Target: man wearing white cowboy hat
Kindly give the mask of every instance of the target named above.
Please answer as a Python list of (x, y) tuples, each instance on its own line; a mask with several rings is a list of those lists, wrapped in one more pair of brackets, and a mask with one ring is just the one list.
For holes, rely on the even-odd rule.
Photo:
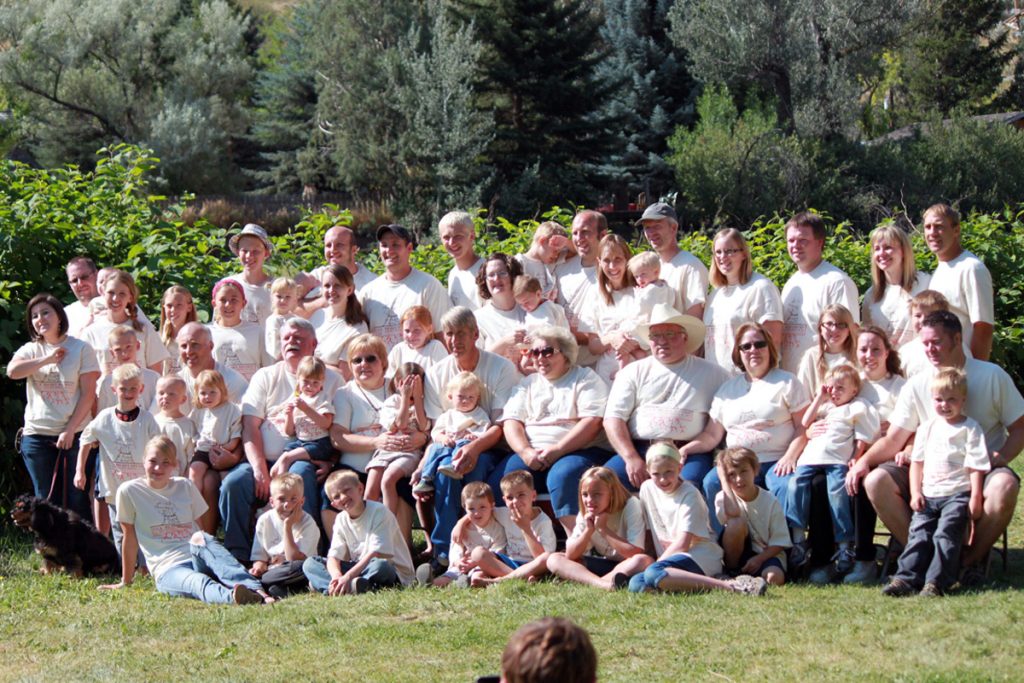
[(244, 291), (246, 302), (242, 314), (242, 322), (254, 322), (262, 326), (266, 320), (273, 312), (272, 296), (269, 287), (272, 278), (264, 272), (264, 262), (271, 255), (273, 247), (265, 229), (253, 222), (245, 225), (241, 231), (230, 238), (229, 247), (238, 258), (244, 272), (229, 277), (241, 285)]
[[(713, 397), (721, 385), (729, 379), (729, 374), (720, 366), (692, 355), (704, 343), (705, 327), (701, 320), (679, 312), (667, 304), (657, 304), (652, 311), (649, 324), (637, 329), (637, 334), (650, 344), (653, 355), (629, 364), (617, 373), (609, 395), (604, 421), (608, 437), (617, 454), (606, 463), (629, 490), (636, 490), (648, 476), (644, 456), (651, 441), (659, 439), (673, 440), (678, 445), (696, 437), (705, 427)], [(682, 477), (699, 488), (703, 478), (712, 466), (712, 454), (690, 454), (683, 468)]]

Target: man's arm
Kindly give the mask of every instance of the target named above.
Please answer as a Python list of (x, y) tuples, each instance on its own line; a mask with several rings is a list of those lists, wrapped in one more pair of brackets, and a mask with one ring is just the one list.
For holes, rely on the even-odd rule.
[(257, 498), (264, 500), (269, 499), (269, 488), (270, 480), (264, 450), (261, 429), (263, 418), (251, 416), (242, 416), (242, 437), (244, 453), (253, 470), (255, 482), (255, 493)]
[(992, 324), (983, 322), (973, 322), (972, 327), (971, 352), (974, 358), (985, 361), (989, 360), (991, 353), (993, 340), (994, 328)]

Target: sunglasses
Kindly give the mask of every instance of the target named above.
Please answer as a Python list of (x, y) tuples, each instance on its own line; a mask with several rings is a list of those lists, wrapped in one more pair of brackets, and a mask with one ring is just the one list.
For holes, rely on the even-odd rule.
[(352, 365), (364, 363), (371, 364), (377, 362), (378, 358), (376, 355), (368, 355), (366, 356), (360, 356), (352, 358), (351, 361)]
[(548, 346), (541, 349), (533, 348), (528, 351), (529, 355), (535, 358), (541, 357), (545, 358), (549, 358), (553, 356), (557, 349), (551, 346)]
[(740, 344), (739, 347), (740, 350), (746, 352), (755, 349), (765, 349), (768, 345), (767, 341), (761, 340), (759, 341), (749, 342)]

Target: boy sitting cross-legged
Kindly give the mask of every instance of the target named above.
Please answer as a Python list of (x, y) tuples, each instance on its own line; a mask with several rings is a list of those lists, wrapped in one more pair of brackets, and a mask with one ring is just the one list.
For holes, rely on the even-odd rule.
[(313, 589), (329, 595), (357, 594), (384, 588), (410, 585), (415, 577), (410, 554), (395, 517), (383, 504), (373, 501), (363, 501), (364, 487), (355, 471), (341, 470), (330, 474), (324, 486), (333, 507), (340, 511), (335, 520), (332, 539), (327, 558), (317, 556), (305, 559), (303, 571)]
[(320, 531), (312, 516), (303, 510), (304, 499), (302, 477), (293, 473), (283, 473), (272, 478), (270, 485), (270, 509), (263, 513), (257, 521), (251, 554), (252, 566), (250, 573), (260, 579), (270, 595), (276, 598), (284, 597), (290, 592), (305, 590), (307, 584), (302, 569), (303, 561), (315, 555), (320, 538)]
[(460, 587), (468, 587), (471, 575), (477, 567), (470, 556), (478, 547), (496, 553), (504, 553), (506, 548), (506, 534), (504, 528), (496, 519), (494, 494), (487, 482), (472, 482), (463, 488), (461, 497), (462, 505), (466, 512), (453, 529), (451, 536), (451, 551), (449, 557), (449, 569), (442, 575), (430, 581), (431, 564), (427, 563), (417, 568), (417, 580), (422, 585), (429, 584), (439, 588), (454, 583)]

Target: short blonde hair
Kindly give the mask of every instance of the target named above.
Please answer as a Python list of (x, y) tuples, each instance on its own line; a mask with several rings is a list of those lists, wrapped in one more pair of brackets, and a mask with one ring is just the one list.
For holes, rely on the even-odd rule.
[(187, 391), (187, 385), (184, 380), (180, 376), (167, 374), (160, 377), (157, 382), (157, 388), (162, 384), (165, 386), (172, 386), (177, 385), (181, 387), (182, 389)]
[(536, 229), (532, 240), (535, 244), (542, 238), (549, 238), (553, 236), (557, 236), (568, 237), (568, 232), (566, 228), (558, 222), (552, 221), (546, 221), (539, 224)]
[(388, 367), (388, 351), (384, 341), (375, 335), (368, 333), (364, 333), (357, 336), (350, 341), (346, 350), (346, 358), (351, 358), (358, 355), (362, 352), (370, 352), (378, 357), (382, 365), (383, 370), (386, 371)]
[(345, 485), (363, 486), (358, 473), (352, 470), (338, 470), (329, 475), (325, 483), (324, 488), (329, 496)]
[(176, 465), (178, 464), (178, 458), (177, 449), (172, 439), (164, 434), (158, 434), (147, 441), (144, 451), (154, 450), (166, 456)]
[(446, 395), (449, 396), (456, 391), (474, 388), (482, 395), (484, 391), (484, 385), (480, 378), (475, 373), (468, 371), (462, 371), (453, 377), (446, 385)]
[(937, 372), (932, 379), (930, 387), (932, 392), (951, 392), (956, 394), (962, 398), (966, 398), (968, 389), (967, 376), (961, 369), (952, 367), (944, 367)]
[(760, 463), (756, 454), (750, 449), (743, 447), (735, 447), (725, 449), (718, 454), (717, 459), (719, 464), (733, 468), (737, 468), (744, 464), (748, 465), (756, 474), (759, 471)]
[(122, 324), (114, 327), (108, 332), (107, 338), (109, 343), (113, 343), (117, 340), (130, 336), (138, 342), (139, 340), (138, 335), (134, 329), (127, 325)]
[(326, 365), (321, 359), (315, 356), (307, 356), (300, 361), (296, 369), (296, 375), (297, 379), (306, 379), (320, 381), (324, 381), (326, 374)]
[(499, 485), (503, 495), (507, 495), (515, 487), (521, 485), (525, 485), (531, 490), (535, 490), (534, 480), (532, 474), (527, 470), (515, 470), (504, 475), (500, 480)]
[(224, 378), (221, 373), (215, 370), (204, 370), (199, 373), (195, 380), (194, 387), (193, 406), (197, 408), (202, 408), (199, 396), (199, 390), (205, 387), (216, 387), (221, 393), (222, 403), (229, 401), (229, 393)]
[(936, 311), (949, 311), (950, 307), (948, 301), (944, 295), (937, 291), (928, 289), (920, 292), (911, 298), (910, 305), (912, 311), (915, 308), (929, 313)]
[(542, 293), (543, 289), (538, 279), (530, 275), (524, 274), (516, 277), (513, 286), (513, 293), (514, 297), (518, 297), (528, 293)]
[(112, 381), (112, 385), (116, 386), (133, 380), (137, 380), (141, 382), (143, 379), (143, 373), (140, 367), (132, 363), (126, 363), (115, 368), (111, 374)]
[(661, 264), (660, 257), (655, 253), (651, 251), (645, 251), (636, 254), (629, 259), (627, 263), (627, 267), (631, 273), (635, 275), (638, 270), (645, 268), (655, 268), (660, 276)]
[(828, 384), (836, 380), (848, 380), (853, 383), (858, 393), (862, 385), (862, 381), (859, 373), (853, 365), (843, 364), (828, 370), (823, 379), (824, 383)]
[(463, 488), (461, 495), (461, 501), (464, 508), (470, 500), (482, 498), (494, 505), (495, 499), (493, 491), (487, 483), (482, 481), (467, 483)]
[(292, 491), (304, 491), (303, 479), (297, 473), (287, 472), (273, 477), (270, 483), (270, 489), (272, 496), (275, 492)]
[(270, 287), (270, 291), (275, 294), (287, 291), (295, 294), (297, 288), (297, 284), (293, 279), (285, 277), (279, 277), (274, 279)]

